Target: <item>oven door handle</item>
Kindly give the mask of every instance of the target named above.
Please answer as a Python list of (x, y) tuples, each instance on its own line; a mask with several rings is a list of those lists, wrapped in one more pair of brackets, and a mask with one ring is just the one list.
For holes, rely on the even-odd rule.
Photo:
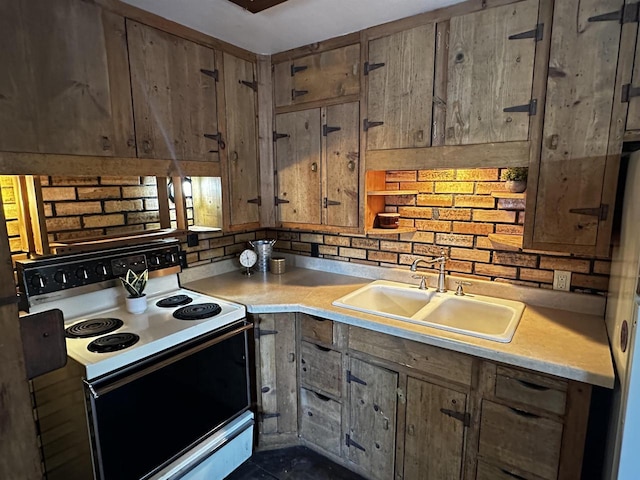
[(93, 398), (96, 399), (103, 395), (153, 372), (172, 364), (184, 358), (223, 341), (234, 336), (247, 331), (253, 328), (253, 323), (247, 323), (241, 327), (210, 339), (191, 348), (174, 355), (135, 372), (131, 374), (120, 378), (103, 386), (96, 385), (104, 381), (93, 383), (83, 380)]

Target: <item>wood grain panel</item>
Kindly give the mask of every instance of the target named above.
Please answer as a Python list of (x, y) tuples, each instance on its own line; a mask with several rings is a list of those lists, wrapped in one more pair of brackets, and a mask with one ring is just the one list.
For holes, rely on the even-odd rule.
[(317, 224), (321, 224), (321, 181), (322, 177), (321, 166), (321, 130), (320, 109), (315, 109), (276, 115), (276, 131), (280, 134), (287, 134), (288, 137), (276, 140), (276, 161), (278, 188), (278, 198), (290, 201), (279, 205), (279, 220), (283, 222), (291, 222)]
[(334, 344), (334, 321), (314, 317), (303, 313), (299, 313), (298, 316), (300, 318), (301, 334), (302, 338), (311, 342), (320, 342), (326, 344)]
[(276, 107), (284, 106), (292, 105), (292, 98), (293, 78), (291, 75), (291, 62), (287, 61), (284, 62), (273, 64), (274, 99), (274, 103)]
[(461, 476), (465, 428), (463, 422), (443, 413), (441, 409), (450, 410), (464, 414), (466, 410), (466, 395), (458, 392), (409, 377), (406, 396), (407, 400), (404, 469), (404, 478), (419, 480), (459, 479)]
[[(630, 97), (629, 101), (626, 126), (626, 130), (640, 130), (640, 96)], [(640, 35), (638, 35), (636, 42), (636, 55), (633, 67), (631, 86), (637, 88), (640, 86)]]
[(511, 465), (549, 480), (557, 479), (563, 424), (541, 417), (484, 400), (482, 406), (482, 412), (479, 448), (478, 452), (481, 457), (488, 457), (506, 465)]
[(367, 98), (368, 104), (368, 122), (384, 121), (384, 125), (370, 128), (367, 133), (367, 150), (374, 150), (428, 146), (431, 142), (431, 127), (433, 84), (435, 49), (435, 25), (428, 24), (374, 40), (369, 43), (368, 64), (384, 63), (384, 66), (369, 73)]
[(241, 82), (256, 82), (256, 77), (253, 64), (224, 52), (223, 56), (224, 66), (224, 76), (227, 147), (228, 179), (229, 190), (226, 194), (230, 209), (230, 224), (239, 225), (259, 222), (259, 208), (257, 203), (248, 203), (248, 200), (255, 199), (259, 196), (259, 190), (260, 180), (257, 147), (257, 122), (256, 91)]
[(531, 99), (535, 45), (535, 39), (508, 40), (509, 36), (535, 29), (537, 22), (538, 0), (529, 0), (511, 5), (489, 9), (466, 15), (453, 17), (450, 22), (448, 69), (446, 145), (460, 145), (507, 141), (528, 140), (529, 113), (504, 112), (503, 108), (527, 104)]
[(4, 73), (0, 77), (0, 151), (65, 153), (80, 155), (113, 156), (118, 155), (135, 156), (131, 102), (124, 25), (124, 19), (101, 9), (92, 3), (67, 0), (51, 2), (41, 0), (26, 2), (3, 2), (0, 6), (0, 42), (8, 47), (0, 50), (0, 61)]
[(495, 393), (496, 397), (543, 409), (561, 416), (565, 411), (567, 382), (559, 379), (555, 379), (523, 371), (510, 369), (502, 367), (498, 367)]
[(362, 446), (364, 451), (352, 445), (348, 450), (348, 459), (367, 472), (367, 476), (373, 479), (386, 480), (393, 478), (394, 470), (395, 439), (398, 374), (351, 357), (350, 362), (351, 373), (367, 384), (364, 385), (354, 381), (349, 384), (350, 397), (349, 408), (349, 425), (348, 429), (350, 438)]
[(300, 361), (300, 374), (301, 382), (314, 389), (331, 395), (337, 397), (341, 397), (342, 375), (342, 368), (341, 355), (338, 351), (329, 350), (307, 342), (301, 342)]
[(329, 127), (339, 127), (340, 131), (330, 132), (325, 138), (326, 143), (325, 154), (325, 195), (329, 202), (339, 202), (338, 206), (329, 204), (325, 209), (326, 218), (324, 223), (336, 226), (357, 227), (359, 222), (358, 214), (359, 200), (359, 175), (360, 163), (359, 140), (359, 103), (348, 103), (344, 104), (326, 107), (325, 124)]
[(201, 69), (215, 71), (214, 51), (208, 48), (141, 24), (127, 20), (127, 30), (138, 156), (144, 158), (171, 158), (177, 160), (218, 161), (218, 142), (205, 138), (205, 134), (215, 135), (218, 131), (216, 108), (216, 83), (214, 78), (201, 73)]
[(360, 83), (360, 43), (340, 48), (297, 59), (291, 63), (296, 67), (307, 67), (306, 69), (295, 73), (292, 88), (298, 91), (307, 91), (308, 93), (291, 99), (293, 104), (298, 104), (359, 93)]
[(323, 449), (336, 455), (340, 455), (341, 443), (341, 404), (336, 401), (318, 394), (310, 390), (302, 388), (300, 391), (300, 404), (301, 414), (300, 433), (301, 437), (317, 445)]
[(616, 22), (588, 22), (589, 17), (620, 9), (623, 2), (619, 0), (567, 0), (556, 4), (553, 23), (542, 149), (533, 236), (533, 243), (551, 243), (595, 247), (600, 221), (594, 216), (570, 213), (569, 209), (601, 207), (607, 156), (620, 33), (620, 24)]

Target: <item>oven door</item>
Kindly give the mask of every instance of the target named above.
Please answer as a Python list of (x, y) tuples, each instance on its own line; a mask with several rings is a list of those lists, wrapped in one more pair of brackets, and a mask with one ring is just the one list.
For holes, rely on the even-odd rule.
[(96, 477), (105, 480), (122, 480), (147, 478), (238, 416), (249, 408), (248, 362), (247, 355), (247, 331), (253, 327), (245, 319), (210, 334), (194, 340), (127, 370), (86, 384)]

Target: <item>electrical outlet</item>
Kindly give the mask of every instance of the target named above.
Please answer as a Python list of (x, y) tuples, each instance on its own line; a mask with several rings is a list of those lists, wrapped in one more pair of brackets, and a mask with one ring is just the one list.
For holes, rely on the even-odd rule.
[(554, 270), (553, 287), (554, 290), (558, 290), (569, 291), (571, 283), (571, 272), (567, 271)]

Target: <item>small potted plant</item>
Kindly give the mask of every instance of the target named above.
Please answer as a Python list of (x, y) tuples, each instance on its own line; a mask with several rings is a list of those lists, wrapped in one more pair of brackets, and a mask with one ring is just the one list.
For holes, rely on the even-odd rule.
[(508, 191), (514, 193), (521, 193), (525, 191), (527, 183), (528, 168), (524, 167), (511, 167), (506, 170), (504, 174), (505, 186)]
[(147, 307), (146, 294), (143, 293), (148, 280), (148, 270), (146, 269), (138, 274), (130, 269), (127, 272), (125, 277), (120, 278), (122, 284), (129, 295), (125, 298), (126, 308), (128, 312), (135, 314), (143, 313)]

